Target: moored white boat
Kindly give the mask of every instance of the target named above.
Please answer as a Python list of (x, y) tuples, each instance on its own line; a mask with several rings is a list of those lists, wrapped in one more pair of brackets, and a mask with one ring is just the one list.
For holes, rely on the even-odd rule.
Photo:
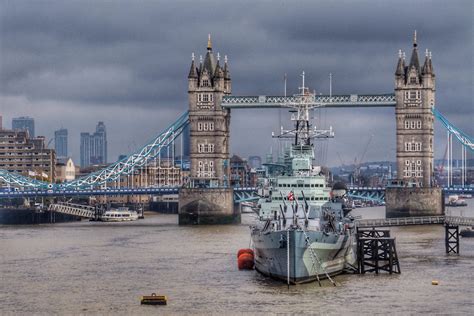
[(113, 222), (130, 221), (134, 221), (138, 219), (139, 217), (138, 213), (135, 211), (131, 211), (126, 207), (120, 207), (116, 209), (111, 209), (105, 212), (101, 217), (101, 221)]
[(450, 195), (448, 198), (448, 202), (445, 204), (448, 206), (456, 207), (461, 206), (467, 206), (467, 202), (463, 199), (459, 197), (461, 196), (455, 195)]

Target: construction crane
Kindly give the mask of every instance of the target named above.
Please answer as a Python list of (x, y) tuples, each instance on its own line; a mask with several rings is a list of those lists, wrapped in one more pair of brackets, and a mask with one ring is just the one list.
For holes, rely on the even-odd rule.
[(359, 159), (356, 157), (355, 156), (354, 163), (354, 177), (353, 175), (354, 180), (357, 185), (360, 185), (360, 166), (363, 161), (369, 146), (372, 140), (374, 135), (372, 133), (369, 138)]
[(439, 165), (437, 169), (438, 169), (438, 170), (440, 177), (442, 173), (443, 173), (446, 160), (448, 151), (448, 145), (446, 145), (446, 146), (443, 158), (440, 165)]
[(342, 158), (341, 157), (340, 153), (338, 152), (336, 152), (337, 155), (341, 164), (341, 168), (344, 168), (345, 164)]

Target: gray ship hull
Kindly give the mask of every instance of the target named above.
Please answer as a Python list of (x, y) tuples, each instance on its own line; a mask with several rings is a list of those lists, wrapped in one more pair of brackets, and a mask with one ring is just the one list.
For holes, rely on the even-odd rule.
[[(306, 231), (312, 251), (307, 247), (304, 232), (300, 230), (289, 230), (289, 280), (291, 284), (296, 284), (314, 281), (318, 279), (323, 279), (336, 274), (342, 273), (344, 269), (350, 265), (355, 265), (355, 260), (354, 236), (348, 232), (344, 235), (332, 233), (326, 234), (319, 231)], [(286, 282), (288, 279), (288, 250), (286, 241), (288, 232), (286, 230), (266, 232), (262, 233), (260, 230), (256, 229), (251, 233), (255, 251), (255, 264), (256, 270), (265, 275), (282, 280)]]

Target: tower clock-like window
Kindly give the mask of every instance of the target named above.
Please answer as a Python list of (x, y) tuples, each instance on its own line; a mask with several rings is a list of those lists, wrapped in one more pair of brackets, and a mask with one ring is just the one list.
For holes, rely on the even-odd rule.
[(198, 131), (214, 131), (214, 122), (199, 122), (198, 125)]
[(198, 102), (212, 102), (213, 100), (213, 94), (211, 93), (199, 93), (198, 96)]
[(215, 173), (214, 166), (214, 162), (212, 161), (205, 160), (201, 160), (199, 161), (198, 162), (198, 169), (197, 173), (198, 177), (203, 177), (208, 178), (213, 177)]
[(422, 142), (405, 142), (405, 151), (409, 152), (413, 152), (417, 151), (418, 152), (422, 151)]

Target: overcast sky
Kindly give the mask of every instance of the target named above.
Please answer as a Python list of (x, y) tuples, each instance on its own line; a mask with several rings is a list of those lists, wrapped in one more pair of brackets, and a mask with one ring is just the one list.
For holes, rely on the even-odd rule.
[[(107, 127), (110, 161), (143, 145), (187, 109), (187, 77), (192, 53), (205, 55), (208, 33), (212, 34), (213, 52), (228, 55), (234, 95), (268, 95), (283, 94), (283, 75), (288, 73), (288, 93), (296, 93), (302, 69), (306, 72), (306, 85), (320, 93), (329, 93), (328, 73), (333, 73), (333, 94), (368, 94), (393, 93), (395, 68), (399, 49), (406, 51), (408, 59), (411, 53), (413, 31), (417, 29), (420, 57), (423, 62), (425, 49), (432, 51), (437, 88), (436, 105), (449, 120), (470, 135), (474, 135), (473, 70), (473, 1), (469, 1), (204, 1), (0, 1), (0, 110), (4, 126), (11, 127), (11, 118), (28, 115), (35, 119), (37, 134), (52, 138), (54, 130), (64, 127), (69, 129), (69, 153), (79, 161), (79, 132), (93, 131), (98, 121), (104, 121)], [(326, 163), (331, 166), (352, 162), (360, 155), (373, 134), (364, 160), (395, 160), (395, 121), (393, 108), (321, 110), (322, 122), (333, 126), (337, 137), (328, 143)], [(278, 110), (233, 110), (231, 124), (231, 151), (244, 157), (268, 154), (272, 145), (271, 132), (278, 130)], [(444, 155), (446, 132), (436, 123), (435, 157), (440, 158)]]

